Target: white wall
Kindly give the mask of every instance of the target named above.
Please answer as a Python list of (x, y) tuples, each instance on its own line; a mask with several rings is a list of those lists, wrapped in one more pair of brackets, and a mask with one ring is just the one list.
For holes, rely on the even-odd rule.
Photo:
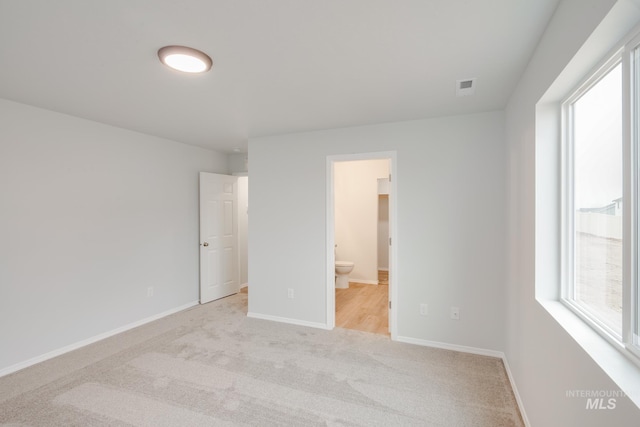
[(377, 241), (378, 253), (378, 270), (389, 270), (389, 234), (390, 230), (389, 215), (389, 199), (388, 195), (383, 196), (379, 195), (378, 198), (378, 237)]
[[(557, 222), (558, 214), (539, 210), (541, 217), (536, 219), (536, 191), (535, 160), (541, 153), (536, 151), (536, 138), (535, 105), (610, 9), (615, 2), (611, 0), (563, 0), (558, 8), (508, 105), (506, 112), (506, 135), (508, 147), (509, 195), (509, 219), (507, 303), (507, 357), (528, 417), (532, 426), (638, 426), (640, 412), (628, 399), (618, 398), (615, 410), (585, 410), (586, 399), (565, 397), (568, 390), (615, 390), (619, 389), (582, 348), (535, 299), (535, 282), (544, 278), (536, 276), (536, 261), (546, 263), (545, 253), (554, 253), (554, 246), (547, 246), (550, 240), (535, 242), (536, 229), (546, 221)], [(550, 176), (556, 174), (558, 165), (549, 164), (546, 170)], [(557, 205), (558, 196), (551, 191), (547, 198)], [(546, 176), (538, 177), (538, 183), (544, 182)], [(557, 233), (557, 228), (551, 227), (550, 232)]]
[[(226, 156), (214, 152), (0, 99), (0, 371), (38, 356), (198, 300), (198, 171), (226, 173)], [(148, 286), (154, 286), (154, 297), (147, 298)]]
[(227, 155), (228, 173), (236, 175), (244, 175), (248, 173), (248, 158), (247, 154), (241, 153), (233, 153)]
[(365, 160), (338, 162), (334, 163), (335, 236), (337, 260), (351, 261), (355, 263), (354, 268), (350, 276), (350, 281), (374, 284), (378, 283), (378, 178), (389, 177), (389, 159), (376, 159), (374, 160)]
[[(398, 336), (497, 350), (503, 350), (504, 326), (504, 295), (506, 222), (504, 125), (501, 111), (481, 114), (276, 136), (249, 140), (251, 159), (249, 243), (249, 311), (256, 314), (326, 325), (327, 252), (334, 249), (326, 247), (326, 226), (327, 156), (332, 155), (396, 150), (398, 171), (393, 171), (397, 186), (397, 204), (398, 228), (393, 238), (398, 250), (397, 283)], [(449, 308), (453, 305), (461, 307), (461, 319), (456, 321), (449, 319)], [(429, 303), (429, 317), (419, 316), (419, 302)], [(295, 299), (287, 299), (287, 288), (294, 288)]]

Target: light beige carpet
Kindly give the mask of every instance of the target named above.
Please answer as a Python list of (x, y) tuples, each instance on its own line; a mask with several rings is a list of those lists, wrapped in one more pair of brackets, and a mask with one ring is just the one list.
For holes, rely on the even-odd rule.
[(523, 426), (501, 359), (491, 358), (392, 342), (385, 336), (340, 329), (328, 331), (246, 318), (246, 294), (240, 294), (179, 313), (10, 375), (0, 379), (0, 424), (21, 426), (208, 426), (243, 425), (322, 426)]

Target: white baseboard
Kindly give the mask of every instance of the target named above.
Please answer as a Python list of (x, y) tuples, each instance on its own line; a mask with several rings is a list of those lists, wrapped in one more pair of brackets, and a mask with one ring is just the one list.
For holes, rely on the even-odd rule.
[(456, 351), (499, 358), (502, 360), (520, 412), (526, 427), (530, 427), (530, 424), (525, 412), (523, 403), (520, 396), (510, 369), (506, 356), (503, 352), (492, 350), (478, 348), (451, 344), (413, 338), (409, 337), (398, 336), (396, 340), (402, 342), (424, 346)]
[(198, 300), (186, 304), (146, 318), (98, 335), (89, 338), (43, 354), (0, 370), (0, 377), (4, 376), (42, 362), (102, 340), (148, 323), (189, 308), (199, 304)]
[(328, 330), (332, 329), (325, 324), (321, 323), (305, 321), (303, 320), (286, 318), (277, 316), (267, 315), (258, 313), (248, 312), (247, 317), (264, 320), (275, 321), (275, 322), (286, 323), (295, 325), (311, 327), (315, 328)]
[(350, 278), (350, 283), (357, 283), (366, 284), (377, 285), (379, 284), (378, 280), (370, 280), (358, 279), (354, 279)]
[(506, 355), (503, 354), (502, 358), (512, 389), (524, 423), (526, 427), (530, 427), (531, 425), (526, 414), (523, 403), (520, 396), (513, 377), (510, 368), (509, 364), (507, 360)]
[(458, 345), (426, 340), (418, 339), (410, 337), (398, 336), (396, 340), (402, 342), (425, 346), (468, 353), (499, 358), (503, 358), (504, 353), (498, 351), (478, 348)]
[(248, 287), (248, 283), (245, 283), (240, 285), (240, 289), (242, 289)]

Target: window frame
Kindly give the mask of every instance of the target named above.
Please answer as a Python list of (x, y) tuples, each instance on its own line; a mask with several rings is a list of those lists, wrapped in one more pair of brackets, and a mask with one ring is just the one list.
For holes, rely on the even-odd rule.
[[(591, 71), (561, 103), (560, 198), (560, 286), (559, 299), (563, 304), (616, 348), (632, 358), (636, 364), (640, 366), (640, 287), (638, 279), (638, 264), (640, 260), (638, 254), (640, 203), (639, 190), (640, 162), (640, 31), (636, 31), (632, 36), (625, 39)], [(622, 82), (621, 86), (622, 96), (622, 157), (623, 208), (622, 301), (622, 325), (620, 335), (574, 299), (575, 255), (575, 235), (573, 117), (573, 105), (619, 64), (621, 64)]]
[(627, 326), (626, 330), (623, 329), (624, 344), (627, 351), (636, 357), (636, 363), (640, 360), (640, 244), (640, 124), (640, 31), (624, 46), (628, 64), (623, 70), (623, 89), (624, 105), (627, 109), (629, 115), (623, 114), (623, 132), (627, 133), (628, 143), (623, 145), (624, 167), (628, 169), (629, 180), (622, 181), (627, 185), (623, 197), (629, 197), (628, 208), (623, 203), (623, 209), (627, 209), (628, 218), (626, 226), (629, 234), (632, 238), (626, 248), (629, 264), (626, 272), (629, 278), (629, 285), (623, 288), (623, 326)]

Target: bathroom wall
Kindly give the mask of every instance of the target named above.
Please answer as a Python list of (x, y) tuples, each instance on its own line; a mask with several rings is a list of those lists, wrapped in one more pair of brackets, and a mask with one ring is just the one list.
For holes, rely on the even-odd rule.
[(343, 162), (335, 162), (334, 167), (335, 225), (336, 259), (355, 262), (355, 266), (350, 276), (350, 281), (374, 284), (378, 284), (378, 258), (377, 254), (378, 242), (378, 178), (389, 177), (389, 160), (383, 159)]
[(378, 237), (377, 241), (378, 255), (378, 269), (388, 271), (389, 267), (389, 210), (389, 199), (388, 195), (378, 195)]

